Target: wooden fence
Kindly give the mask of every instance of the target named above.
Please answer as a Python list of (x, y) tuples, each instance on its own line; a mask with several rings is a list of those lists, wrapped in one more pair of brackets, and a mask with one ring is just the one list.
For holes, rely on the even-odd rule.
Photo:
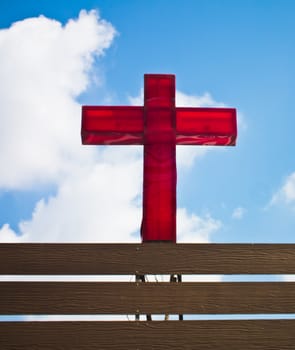
[[(6, 321), (0, 322), (0, 349), (9, 350), (28, 349), (32, 350), (89, 349), (210, 349), (242, 350), (262, 349), (269, 350), (295, 349), (295, 319), (255, 319), (254, 314), (295, 314), (295, 282), (182, 282), (178, 283), (160, 282), (81, 282), (53, 281), (49, 282), (1, 281), (0, 286), (0, 315), (124, 315), (137, 314), (148, 315), (162, 314), (196, 315), (196, 320), (172, 321)], [(201, 274), (295, 274), (295, 244), (189, 244), (148, 243), (144, 244), (0, 244), (0, 275), (130, 275), (165, 274), (170, 275)], [(197, 320), (197, 315), (227, 315), (221, 320)], [(248, 314), (247, 319), (229, 319), (238, 314)]]

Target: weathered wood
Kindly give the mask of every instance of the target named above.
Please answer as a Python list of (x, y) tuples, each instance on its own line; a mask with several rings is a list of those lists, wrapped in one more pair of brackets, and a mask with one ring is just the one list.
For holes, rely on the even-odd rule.
[(16, 322), (1, 323), (0, 332), (0, 348), (7, 350), (62, 350), (119, 349), (133, 349), (148, 350), (152, 349), (163, 350), (179, 349), (226, 350), (293, 350), (295, 342), (295, 320), (250, 320), (232, 321), (224, 320), (222, 321), (188, 321), (120, 322)]
[(132, 244), (26, 244), (0, 244), (0, 274), (23, 274), (36, 275), (40, 274), (51, 275), (75, 275), (84, 274), (88, 275), (125, 274), (230, 274), (295, 274), (295, 244), (182, 244), (160, 243)]
[[(239, 282), (191, 283), (61, 282), (0, 282), (0, 314), (8, 315), (43, 314), (203, 314), (254, 314), (295, 313), (295, 282)], [(146, 243), (148, 244), (0, 244), (0, 274), (57, 275), (168, 274), (295, 274), (295, 245), (279, 244), (196, 244)], [(295, 339), (295, 320), (271, 320), (176, 321), (128, 322), (0, 322), (0, 349), (10, 350), (111, 349), (167, 349), (276, 350), (294, 349)]]
[(85, 282), (0, 282), (0, 314), (133, 314), (137, 313), (146, 314), (258, 314), (295, 313), (295, 282), (252, 282), (182, 283), (131, 283), (123, 282), (119, 283)]

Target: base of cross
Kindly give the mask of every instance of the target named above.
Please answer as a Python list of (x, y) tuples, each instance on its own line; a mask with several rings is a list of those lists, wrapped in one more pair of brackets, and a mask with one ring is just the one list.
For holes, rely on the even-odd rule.
[[(170, 283), (181, 283), (182, 281), (182, 275), (180, 274), (171, 274), (170, 277)], [(146, 283), (147, 281), (146, 275), (135, 275), (135, 279), (136, 283)], [(148, 321), (152, 321), (152, 315), (148, 314), (146, 314), (146, 320)], [(135, 320), (138, 321), (140, 320), (140, 314), (138, 313), (136, 314), (135, 315)], [(183, 319), (183, 315), (179, 313), (178, 318), (181, 322)], [(169, 314), (165, 314), (165, 316), (164, 320), (167, 321), (169, 320)]]

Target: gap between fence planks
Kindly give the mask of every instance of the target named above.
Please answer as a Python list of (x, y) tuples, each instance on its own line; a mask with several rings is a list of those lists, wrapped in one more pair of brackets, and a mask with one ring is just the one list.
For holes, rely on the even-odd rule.
[(38, 275), (93, 275), (122, 274), (295, 274), (295, 244), (182, 244), (160, 243), (132, 244), (77, 244), (23, 243), (19, 244), (0, 244), (0, 274), (11, 275), (19, 274)]

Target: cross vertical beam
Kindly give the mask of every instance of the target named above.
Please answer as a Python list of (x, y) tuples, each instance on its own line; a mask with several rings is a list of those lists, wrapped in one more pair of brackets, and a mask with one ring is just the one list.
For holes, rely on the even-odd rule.
[(143, 189), (143, 216), (141, 234), (143, 241), (158, 241), (163, 239), (176, 242), (176, 121), (175, 98), (175, 77), (172, 75), (150, 75), (145, 77), (144, 82), (144, 162)]

